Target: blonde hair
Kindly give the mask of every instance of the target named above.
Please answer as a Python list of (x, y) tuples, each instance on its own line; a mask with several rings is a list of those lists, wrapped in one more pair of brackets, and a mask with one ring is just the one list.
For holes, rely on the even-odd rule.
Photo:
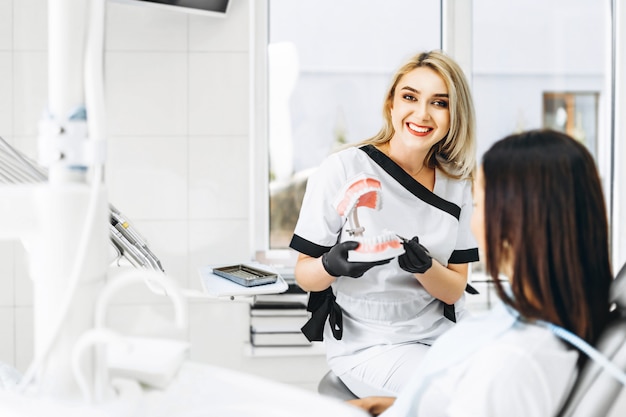
[(447, 135), (430, 149), (424, 162), (427, 166), (440, 168), (446, 175), (455, 178), (472, 178), (476, 163), (475, 114), (473, 102), (468, 82), (460, 66), (451, 58), (441, 51), (435, 50), (415, 55), (399, 68), (392, 80), (383, 105), (383, 126), (376, 135), (357, 144), (357, 146), (366, 144), (381, 145), (390, 141), (395, 132), (392, 124), (391, 109), (396, 87), (402, 77), (417, 68), (424, 67), (431, 68), (442, 78), (448, 89), (450, 118), (450, 128)]

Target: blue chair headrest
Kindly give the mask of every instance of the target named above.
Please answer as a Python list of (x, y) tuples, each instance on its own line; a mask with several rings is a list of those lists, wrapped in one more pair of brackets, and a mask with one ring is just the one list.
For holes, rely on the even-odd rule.
[(626, 310), (626, 264), (624, 264), (616, 276), (611, 286), (610, 291), (610, 300), (616, 304), (618, 308), (622, 310)]

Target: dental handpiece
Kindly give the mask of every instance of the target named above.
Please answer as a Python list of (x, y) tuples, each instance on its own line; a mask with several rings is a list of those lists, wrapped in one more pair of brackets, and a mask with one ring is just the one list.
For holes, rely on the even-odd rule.
[(128, 244), (128, 242), (120, 232), (112, 225), (110, 226), (111, 238), (116, 247), (121, 251), (122, 255), (126, 257), (131, 263), (134, 267), (140, 267), (144, 268), (147, 267), (146, 262), (147, 259), (138, 251), (132, 246)]
[(164, 271), (159, 259), (150, 251), (144, 238), (134, 231), (127, 220), (123, 218), (119, 212), (112, 207), (111, 208), (111, 223), (116, 230), (140, 253), (141, 253), (155, 270)]
[(155, 260), (156, 257), (141, 247), (133, 244), (117, 229), (111, 224), (111, 236), (117, 245), (123, 252), (123, 253), (131, 262), (135, 266), (151, 269), (158, 271), (163, 272), (159, 262)]

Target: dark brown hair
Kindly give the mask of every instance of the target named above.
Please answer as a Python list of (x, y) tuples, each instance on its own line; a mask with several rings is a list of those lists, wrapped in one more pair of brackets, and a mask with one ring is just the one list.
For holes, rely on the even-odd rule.
[[(486, 269), (495, 282), (498, 295), (527, 319), (542, 319), (564, 327), (591, 343), (595, 341), (609, 319), (609, 289), (612, 278), (609, 253), (608, 224), (604, 199), (599, 176), (593, 158), (583, 145), (565, 134), (549, 130), (535, 130), (509, 136), (495, 143), (483, 156), (485, 204)], [(511, 293), (507, 293), (497, 278), (506, 259), (512, 260)]]

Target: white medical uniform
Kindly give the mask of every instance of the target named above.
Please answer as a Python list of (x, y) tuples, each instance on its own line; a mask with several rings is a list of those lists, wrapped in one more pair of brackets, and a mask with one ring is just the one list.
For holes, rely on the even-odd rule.
[[(313, 257), (319, 257), (337, 243), (351, 239), (347, 219), (339, 215), (334, 205), (350, 180), (362, 174), (376, 177), (381, 183), (380, 197), (382, 201), (380, 210), (363, 207), (357, 208), (360, 225), (365, 228), (364, 236), (377, 236), (387, 229), (409, 239), (418, 235), (420, 243), (428, 249), (433, 258), (445, 266), (449, 263), (466, 263), (478, 260), (477, 246), (470, 230), (472, 201), (470, 181), (450, 179), (437, 169), (433, 193), (423, 186), (371, 144), (361, 148), (349, 148), (329, 156), (309, 178), (300, 214), (290, 246), (297, 251)], [(343, 338), (337, 341), (332, 335), (330, 327), (326, 322), (324, 338), (329, 366), (338, 376), (347, 375), (354, 369), (376, 362), (378, 377), (370, 378), (373, 385), (385, 380), (396, 368), (394, 363), (410, 349), (417, 351), (415, 363), (403, 364), (414, 369), (430, 344), (455, 324), (443, 316), (443, 304), (427, 292), (414, 276), (399, 267), (397, 259), (393, 259), (390, 263), (372, 268), (360, 278), (340, 277), (332, 285), (336, 300), (343, 310)], [(392, 382), (378, 391), (365, 394), (392, 395), (397, 393), (404, 381)], [(464, 297), (455, 304), (457, 320), (464, 316)]]
[(557, 414), (573, 385), (577, 372), (578, 352), (564, 343), (548, 329), (519, 321), (509, 308), (500, 303), (485, 315), (471, 317), (461, 322), (434, 343), (423, 362), (394, 403), (381, 417), (468, 417), (472, 416), (493, 417), (505, 416), (510, 417), (550, 417)]

